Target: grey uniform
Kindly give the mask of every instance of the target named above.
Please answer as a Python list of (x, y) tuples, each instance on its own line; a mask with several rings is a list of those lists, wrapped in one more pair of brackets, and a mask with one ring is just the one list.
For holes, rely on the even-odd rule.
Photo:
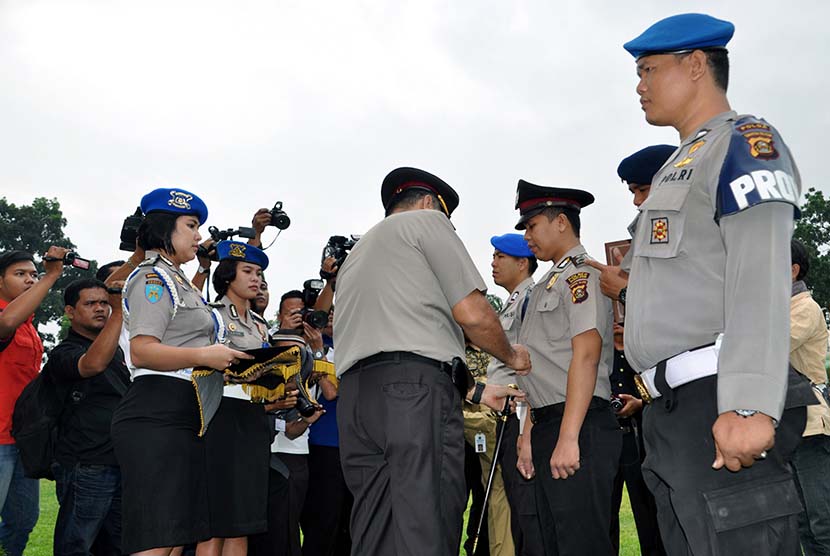
[(585, 255), (585, 249), (580, 245), (567, 252), (563, 259), (546, 274), (533, 289), (519, 336), (519, 343), (528, 346), (535, 372), (518, 377), (519, 385), (527, 394), (531, 407), (538, 408), (565, 401), (568, 372), (572, 354), (571, 338), (595, 328), (602, 338), (602, 354), (599, 362), (594, 396), (608, 400), (610, 396), (609, 372), (613, 356), (612, 337), (613, 320), (610, 301), (599, 292), (599, 272), (585, 264), (577, 265), (572, 258)]
[(393, 554), (449, 556), (458, 554), (464, 506), (464, 441), (460, 396), (440, 364), (465, 355), (462, 329), (452, 318), (452, 307), (475, 290), (485, 291), (485, 285), (447, 217), (439, 211), (415, 210), (392, 214), (373, 227), (352, 250), (338, 274), (334, 329), (336, 366), (341, 377), (337, 415), (343, 476), (355, 499), (351, 521), (352, 555), (369, 556)]
[[(583, 263), (586, 253), (583, 246), (577, 244), (534, 286), (520, 331), (519, 342), (527, 346), (533, 362), (533, 373), (518, 377), (520, 387), (527, 392), (534, 424), (531, 434), (533, 462), (537, 472), (535, 484), (538, 517), (545, 554), (575, 554), (610, 555), (614, 553), (609, 534), (612, 488), (622, 440), (616, 420), (609, 407), (610, 389), (609, 374), (613, 356), (612, 331), (613, 317), (610, 301), (600, 293), (599, 272)], [(554, 481), (550, 472), (550, 460), (558, 441), (567, 393), (567, 380), (573, 353), (572, 338), (595, 329), (603, 340), (593, 396), (579, 434), (580, 468), (572, 478)]]
[(235, 306), (226, 296), (211, 305), (217, 312), (220, 319), (220, 324), (224, 329), (225, 342), (228, 346), (238, 350), (246, 350), (257, 349), (268, 345), (267, 332), (267, 321), (249, 309), (247, 311), (246, 319), (242, 318)]
[[(511, 293), (499, 314), (499, 319), (507, 337), (512, 345), (518, 342), (523, 310), (525, 306), (525, 300), (533, 287), (534, 283), (532, 277), (528, 277), (519, 284)], [(498, 359), (492, 357), (487, 370), (487, 380), (489, 384), (506, 385), (517, 382), (515, 372)]]
[[(644, 413), (645, 479), (655, 495), (662, 537), (669, 552), (689, 550), (695, 554), (791, 554), (797, 550), (794, 521), (799, 504), (780, 446), (787, 445), (788, 412), (783, 415), (789, 350), (790, 252), (793, 212), (801, 192), (798, 171), (777, 131), (762, 120), (728, 111), (710, 120), (684, 140), (676, 152), (654, 178), (649, 198), (642, 204), (632, 245), (631, 270), (626, 303), (625, 354), (638, 373), (682, 352), (713, 343), (722, 332), (717, 374), (671, 390), (664, 384), (668, 396), (649, 405)], [(736, 409), (757, 410), (782, 421), (768, 458), (738, 473), (711, 470), (715, 452), (710, 428), (719, 414)]]
[[(125, 307), (124, 320), (130, 339), (143, 335), (155, 337), (163, 344), (175, 347), (204, 347), (213, 344), (215, 331), (215, 322), (210, 309), (200, 294), (181, 270), (157, 253), (152, 251), (147, 253), (148, 257), (132, 274), (125, 285), (124, 303)], [(163, 375), (189, 380), (192, 369), (165, 372), (131, 367), (132, 377), (159, 373)]]

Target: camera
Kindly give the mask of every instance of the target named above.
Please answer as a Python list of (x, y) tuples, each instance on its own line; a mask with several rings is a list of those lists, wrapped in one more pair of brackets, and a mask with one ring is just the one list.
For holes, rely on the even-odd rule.
[(612, 397), (610, 401), (610, 406), (613, 412), (617, 413), (622, 410), (626, 403), (621, 399), (617, 397)]
[(318, 329), (324, 329), (328, 323), (328, 312), (324, 311), (315, 311), (313, 308), (316, 302), (320, 292), (324, 286), (323, 281), (319, 279), (309, 279), (304, 282), (303, 287), (303, 300), (304, 306), (303, 313), (303, 321)]
[(88, 270), (90, 267), (90, 261), (82, 258), (72, 251), (68, 251), (61, 260), (56, 257), (47, 256), (43, 257), (42, 261), (56, 261), (60, 260), (62, 261), (64, 266), (71, 266), (83, 270)]
[[(216, 242), (229, 239), (237, 235), (249, 239), (254, 238), (256, 234), (255, 230), (250, 227), (241, 227), (237, 229), (233, 229), (221, 230), (214, 226), (209, 226), (208, 231), (211, 238)], [(208, 249), (200, 245), (197, 251), (197, 257), (204, 257), (214, 261), (218, 261), (218, 255), (214, 246)]]
[(140, 207), (137, 207), (135, 213), (125, 218), (120, 233), (120, 242), (119, 249), (128, 252), (134, 252), (136, 248), (136, 243), (138, 235), (138, 230), (144, 219), (144, 216)]
[(282, 210), (283, 204), (281, 201), (277, 201), (272, 209), (269, 211), (271, 218), (269, 225), (273, 226), (281, 230), (287, 229), (290, 225), (290, 217)]
[(361, 235), (352, 235), (348, 238), (341, 236), (331, 236), (328, 241), (323, 250), (321, 262), (328, 258), (334, 258), (336, 267), (341, 266), (349, 252), (360, 239)]

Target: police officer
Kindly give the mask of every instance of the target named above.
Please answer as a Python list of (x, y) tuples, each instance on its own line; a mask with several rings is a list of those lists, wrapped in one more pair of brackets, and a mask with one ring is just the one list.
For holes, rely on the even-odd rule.
[(523, 346), (511, 346), (484, 294), (485, 286), (449, 219), (458, 204), (458, 195), (447, 183), (430, 173), (412, 168), (397, 168), (384, 179), (380, 193), (387, 216), (364, 235), (350, 253), (338, 273), (334, 327), (337, 373), (341, 377), (338, 422), (344, 478), (355, 499), (351, 520), (352, 554), (364, 556), (403, 554), (458, 555), (464, 505), (464, 443), (460, 392), (470, 399), (502, 410), (505, 396), (520, 394), (506, 387), (479, 384), (470, 389), (458, 363), (464, 356), (464, 336), (520, 373), (529, 372), (530, 359)]
[(130, 276), (124, 288), (124, 318), (130, 337), (132, 386), (113, 415), (112, 432), (114, 447), (122, 472), (122, 549), (125, 554), (155, 549), (160, 553), (169, 553), (171, 547), (202, 541), (210, 536), (205, 444), (198, 434), (201, 427), (199, 405), (191, 379), (193, 367), (202, 366), (223, 370), (236, 361), (251, 357), (221, 344), (215, 344), (215, 322), (209, 307), (181, 270), (180, 265), (195, 258), (200, 239), (198, 228), (207, 219), (207, 207), (197, 195), (181, 189), (156, 189), (143, 197), (140, 205), (145, 217), (138, 231), (138, 241), (148, 257)]
[[(614, 482), (611, 531), (611, 537), (615, 547), (619, 547), (619, 510), (625, 485), (635, 520), (641, 552), (647, 556), (665, 554), (657, 524), (655, 502), (642, 477), (641, 465), (644, 454), (642, 439), (642, 414), (643, 404), (634, 381), (635, 373), (626, 359), (623, 349), (623, 323), (614, 323), (614, 362), (610, 377), (612, 396), (620, 401), (622, 405), (617, 411), (617, 417), (623, 436), (623, 446), (617, 475)], [(670, 145), (652, 145), (633, 153), (620, 162), (617, 172), (621, 180), (626, 183), (631, 194), (633, 203), (637, 208), (647, 199), (653, 177), (677, 148)], [(600, 284), (603, 293), (614, 299), (624, 298), (627, 284), (627, 273), (619, 269), (619, 260), (608, 266), (593, 261), (587, 263), (601, 271)]]
[(528, 393), (533, 428), (526, 426), (524, 435), (530, 434), (530, 443), (523, 439), (520, 451), (532, 450), (532, 462), (535, 469), (537, 509), (546, 554), (575, 555), (610, 555), (614, 553), (609, 535), (612, 485), (621, 448), (621, 435), (609, 403), (610, 396), (609, 367), (612, 357), (612, 317), (610, 301), (599, 292), (599, 272), (584, 263), (588, 255), (580, 242), (580, 210), (595, 200), (590, 193), (580, 190), (537, 186), (521, 179), (518, 186), (516, 207), (522, 214), (516, 228), (525, 230), (525, 239), (537, 259), (554, 262), (553, 267), (533, 288), (519, 334), (519, 342), (527, 345), (534, 363), (534, 374), (519, 378), (519, 385)]
[[(519, 419), (515, 413), (506, 420), (501, 455), (499, 462), (504, 489), (510, 508), (510, 525), (516, 554), (520, 556), (534, 556), (544, 554), (537, 516), (533, 479), (529, 480), (522, 477), (517, 468), (517, 443), (519, 436)], [(492, 237), (490, 241), (494, 249), (491, 266), (493, 281), (508, 292), (508, 298), (499, 314), (500, 321), (510, 342), (517, 343), (524, 309), (526, 310), (526, 301), (534, 283), (532, 276), (539, 264), (521, 234), (505, 234)], [(497, 359), (492, 359), (487, 371), (488, 384), (510, 384), (516, 382), (515, 373)]]
[[(626, 296), (625, 354), (642, 379), (645, 393), (653, 399), (643, 416), (646, 457), (643, 467), (647, 483), (655, 496), (662, 538), (669, 554), (798, 554), (796, 517), (801, 507), (781, 446), (793, 429), (782, 418), (788, 381), (787, 375), (790, 279), (790, 238), (800, 190), (799, 174), (789, 151), (777, 131), (764, 120), (732, 111), (727, 100), (728, 58), (725, 46), (735, 32), (733, 24), (702, 14), (684, 14), (663, 19), (623, 46), (637, 60), (637, 92), (648, 123), (676, 128), (682, 144), (654, 178), (648, 199), (641, 206), (633, 241), (630, 278)], [(799, 406), (801, 425), (807, 412)], [(776, 422), (782, 421), (776, 439)]]
[[(247, 550), (247, 536), (267, 530), (266, 516), (268, 471), (270, 455), (270, 423), (262, 406), (253, 404), (241, 385), (226, 385), (223, 390), (221, 402), (205, 436), (206, 446), (212, 544), (215, 551), (227, 554), (245, 554)], [(217, 320), (220, 339), (231, 348), (242, 351), (268, 347), (267, 322), (251, 310), (251, 305), (259, 293), (261, 284), (261, 275), (268, 265), (268, 256), (257, 247), (236, 241), (221, 241), (215, 246), (219, 263), (213, 275), (213, 285), (218, 297), (217, 301), (211, 305)]]

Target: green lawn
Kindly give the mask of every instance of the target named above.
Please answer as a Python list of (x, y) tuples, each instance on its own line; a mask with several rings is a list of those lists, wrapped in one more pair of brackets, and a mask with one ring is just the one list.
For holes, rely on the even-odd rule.
[[(39, 520), (30, 538), (26, 551), (26, 556), (50, 556), (52, 552), (52, 536), (58, 507), (54, 490), (54, 481), (41, 480), (40, 507), (41, 511)], [(620, 515), (621, 539), (621, 556), (636, 556), (640, 554), (638, 541), (635, 526), (626, 492), (624, 494)], [(465, 512), (465, 531), (467, 516)], [(461, 541), (466, 540), (466, 535)]]

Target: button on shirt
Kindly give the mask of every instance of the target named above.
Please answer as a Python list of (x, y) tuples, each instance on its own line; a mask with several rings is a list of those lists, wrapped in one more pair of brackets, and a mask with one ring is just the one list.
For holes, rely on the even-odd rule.
[[(217, 313), (225, 330), (225, 342), (229, 347), (241, 351), (256, 349), (263, 347), (267, 342), (267, 324), (257, 316), (248, 308), (246, 318), (244, 320), (234, 305), (228, 297), (222, 297), (216, 303), (210, 304)], [(244, 392), (242, 385), (238, 384), (225, 385), (222, 396), (250, 400), (250, 396)]]
[(486, 287), (473, 262), (446, 215), (436, 210), (411, 210), (390, 215), (370, 229), (353, 248), (338, 273), (337, 288), (337, 308), (334, 319), (334, 337), (337, 345), (336, 368), (339, 377), (360, 360), (381, 352), (405, 351), (440, 361), (450, 361), (455, 357), (464, 357), (464, 333), (452, 316), (452, 307), (476, 290), (486, 292)]
[[(519, 339), (519, 332), (522, 320), (522, 310), (526, 298), (534, 284), (532, 277), (528, 277), (519, 284), (511, 293), (507, 301), (499, 313), (499, 319), (509, 342), (514, 345)], [(516, 383), (516, 373), (497, 358), (491, 358), (487, 371), (487, 380), (488, 384), (504, 385)]]
[(517, 376), (519, 386), (527, 393), (530, 406), (537, 408), (566, 401), (568, 371), (572, 358), (572, 339), (580, 334), (596, 328), (602, 339), (602, 350), (597, 372), (596, 384), (593, 395), (605, 399), (610, 399), (610, 387), (609, 374), (613, 356), (612, 339), (613, 316), (610, 300), (601, 293), (599, 286), (599, 272), (586, 265), (577, 266), (568, 258), (585, 254), (584, 246), (576, 245), (533, 288), (519, 335), (519, 343), (526, 345), (530, 353), (534, 371), (525, 376)]

